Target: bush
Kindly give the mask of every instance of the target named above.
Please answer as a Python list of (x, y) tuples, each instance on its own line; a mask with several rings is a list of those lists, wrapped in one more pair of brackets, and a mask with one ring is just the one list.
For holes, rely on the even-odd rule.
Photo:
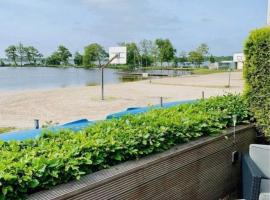
[(62, 130), (57, 133), (46, 132), (38, 139), (19, 142), (0, 142), (0, 199), (17, 199), (22, 198), (26, 195), (45, 188), (49, 188), (58, 184), (67, 182), (74, 179), (78, 179), (83, 175), (91, 173), (128, 160), (136, 159), (154, 153), (166, 150), (177, 144), (181, 144), (200, 137), (221, 133), (221, 130), (232, 125), (232, 115), (236, 114), (238, 117), (238, 124), (249, 120), (249, 111), (247, 110), (246, 103), (241, 96), (235, 95), (228, 95), (221, 97), (217, 97), (188, 104), (176, 106), (171, 108), (165, 109), (152, 110), (143, 114), (131, 116), (126, 116), (120, 119), (109, 120), (100, 122), (81, 131), (75, 133), (69, 130)]
[(245, 88), (245, 94), (247, 98), (252, 112), (257, 122), (257, 126), (260, 131), (264, 133), (266, 137), (270, 138), (270, 26), (265, 28), (259, 29), (251, 32), (245, 44), (244, 52), (246, 59), (244, 69), (244, 74), (246, 83)]

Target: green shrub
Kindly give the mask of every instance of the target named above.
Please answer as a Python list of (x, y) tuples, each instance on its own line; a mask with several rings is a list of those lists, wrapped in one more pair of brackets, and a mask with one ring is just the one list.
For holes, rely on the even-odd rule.
[(22, 198), (26, 195), (45, 188), (49, 188), (61, 183), (64, 183), (74, 179), (78, 179), (83, 175), (91, 173), (128, 160), (136, 159), (154, 153), (166, 150), (177, 144), (181, 144), (200, 137), (221, 133), (221, 130), (231, 125), (232, 121), (232, 115), (237, 114), (239, 124), (249, 120), (250, 116), (245, 102), (240, 95), (229, 95), (221, 97), (217, 97), (189, 104), (181, 105), (166, 109), (162, 109), (152, 110), (144, 114), (122, 117), (124, 118), (99, 122), (76, 133), (68, 130), (62, 130), (57, 133), (46, 132), (38, 139), (19, 142), (0, 142), (0, 199), (17, 199)]
[(244, 52), (246, 59), (244, 67), (244, 74), (246, 83), (245, 88), (245, 94), (247, 98), (252, 112), (257, 122), (257, 126), (260, 131), (265, 134), (266, 137), (270, 138), (270, 26), (265, 28), (259, 29), (251, 32), (245, 44)]

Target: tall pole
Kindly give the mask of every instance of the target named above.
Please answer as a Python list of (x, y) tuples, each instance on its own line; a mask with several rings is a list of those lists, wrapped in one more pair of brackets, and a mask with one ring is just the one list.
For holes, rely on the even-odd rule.
[(106, 64), (101, 66), (101, 99), (104, 100), (104, 68), (108, 66), (113, 60), (120, 57), (120, 54), (117, 54), (109, 60)]
[(268, 0), (267, 14), (267, 26), (270, 26), (270, 0)]
[(101, 71), (102, 75), (101, 82), (102, 96), (102, 98), (100, 99), (104, 100), (104, 67), (101, 67)]

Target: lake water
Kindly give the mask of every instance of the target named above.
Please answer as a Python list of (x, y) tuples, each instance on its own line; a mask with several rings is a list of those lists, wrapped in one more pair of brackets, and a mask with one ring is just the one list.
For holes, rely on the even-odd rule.
[[(62, 68), (40, 67), (0, 67), (0, 90), (3, 91), (18, 90), (39, 89), (43, 89), (58, 88), (72, 86), (84, 86), (99, 85), (101, 82), (101, 69), (96, 69), (70, 68)], [(131, 81), (141, 80), (143, 78), (141, 76), (129, 75), (126, 73), (118, 73), (121, 71), (114, 69), (104, 69), (104, 80), (105, 84), (112, 83), (118, 83), (122, 82)], [(150, 73), (166, 74), (170, 76), (177, 76), (187, 74), (187, 72), (174, 70), (156, 70), (152, 71), (144, 71)]]

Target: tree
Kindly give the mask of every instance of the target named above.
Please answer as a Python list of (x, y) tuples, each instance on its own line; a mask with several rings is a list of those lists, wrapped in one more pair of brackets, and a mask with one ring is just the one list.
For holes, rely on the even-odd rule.
[(209, 60), (211, 63), (215, 63), (216, 61), (214, 56), (212, 54), (209, 58)]
[(81, 66), (83, 63), (83, 57), (79, 52), (75, 52), (74, 57), (74, 64), (78, 66)]
[(194, 64), (198, 65), (200, 68), (200, 66), (203, 62), (204, 61), (206, 60), (207, 56), (209, 53), (209, 48), (207, 44), (203, 43), (195, 50), (190, 52), (189, 51), (189, 56), (188, 60)]
[(204, 55), (207, 55), (209, 52), (209, 48), (207, 44), (203, 43), (197, 48), (198, 52), (199, 52)]
[(121, 43), (118, 45), (122, 46), (126, 46), (127, 48), (127, 63), (130, 68), (134, 68), (139, 65), (140, 65), (141, 56), (139, 52), (139, 49), (136, 43), (132, 42), (133, 43)]
[(46, 59), (46, 65), (55, 65), (53, 66), (61, 65), (61, 60), (60, 55), (56, 52), (53, 53), (53, 54)]
[(83, 60), (83, 65), (86, 67), (93, 67), (98, 60), (99, 66), (101, 66), (101, 61), (105, 59), (108, 55), (102, 46), (96, 43), (94, 43), (85, 47), (84, 51)]
[(151, 51), (153, 46), (153, 42), (151, 40), (147, 40), (146, 39), (142, 40), (139, 44), (139, 48), (141, 53), (140, 52), (141, 58), (142, 66), (146, 67), (152, 64), (153, 60), (153, 56), (151, 55)]
[(159, 50), (156, 44), (157, 43), (152, 43), (150, 47), (150, 50), (151, 54), (150, 52), (152, 59), (153, 57), (153, 62), (155, 66), (156, 66), (159, 54)]
[(7, 58), (13, 62), (15, 66), (17, 66), (17, 62), (16, 62), (18, 57), (17, 50), (16, 46), (14, 45), (12, 45), (8, 47), (5, 51)]
[(25, 59), (26, 55), (26, 48), (22, 45), (24, 44), (20, 43), (19, 44), (16, 48), (18, 55), (18, 57), (20, 61), (20, 66), (22, 67), (23, 60)]
[[(244, 67), (245, 89), (244, 93), (250, 108), (251, 114), (255, 119), (256, 127), (260, 133), (264, 134), (269, 143), (270, 139), (270, 88), (270, 52), (270, 27), (265, 27), (258, 29), (254, 30), (250, 33), (248, 38), (245, 43), (244, 48), (245, 60)], [(269, 159), (268, 157), (264, 159)]]
[(55, 53), (58, 54), (59, 58), (60, 58), (61, 62), (62, 63), (66, 65), (68, 65), (68, 60), (71, 56), (72, 58), (72, 55), (68, 49), (69, 48), (64, 47), (66, 46), (60, 45), (58, 48), (57, 52)]
[(158, 48), (159, 52), (159, 56), (158, 56), (162, 67), (163, 63), (164, 62), (168, 62), (172, 61), (172, 60), (174, 57), (176, 51), (173, 46), (169, 39), (156, 39), (156, 41), (155, 42)]
[(37, 49), (32, 46), (28, 46), (30, 47), (25, 47), (25, 51), (27, 60), (28, 60), (29, 64), (34, 63), (35, 66), (37, 62), (37, 59), (44, 57), (43, 56)]
[(203, 43), (197, 48), (197, 50), (196, 51), (201, 54), (202, 54), (203, 58), (204, 56), (204, 61), (205, 61), (209, 53), (209, 48), (207, 44)]
[(0, 66), (5, 66), (5, 64), (1, 58), (0, 61)]
[(196, 51), (191, 51), (190, 53), (189, 51), (189, 55), (188, 59), (191, 63), (199, 66), (200, 68), (200, 66), (204, 60), (204, 58), (202, 54), (200, 52)]
[(173, 59), (172, 62), (173, 60), (173, 65), (174, 67), (178, 67), (179, 62), (179, 58), (176, 56), (175, 55)]
[(178, 61), (180, 61), (178, 62), (182, 64), (183, 67), (188, 60), (187, 55), (188, 54), (184, 51), (181, 51), (179, 55)]

